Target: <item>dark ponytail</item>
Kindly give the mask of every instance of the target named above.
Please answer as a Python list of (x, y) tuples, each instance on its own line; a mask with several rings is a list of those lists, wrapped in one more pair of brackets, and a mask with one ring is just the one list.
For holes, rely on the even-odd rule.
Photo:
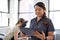
[(42, 17), (44, 18), (47, 18), (45, 11)]
[(48, 24), (48, 22), (46, 20), (47, 17), (45, 11), (42, 18), (44, 18), (43, 23), (46, 27)]
[(21, 18), (17, 21), (16, 25), (20, 23), (21, 22), (22, 24), (25, 20), (22, 18)]

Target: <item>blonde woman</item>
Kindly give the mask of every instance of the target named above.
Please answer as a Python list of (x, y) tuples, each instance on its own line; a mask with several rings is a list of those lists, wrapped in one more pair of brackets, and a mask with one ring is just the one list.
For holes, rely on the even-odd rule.
[[(22, 23), (24, 23), (26, 21), (22, 18), (20, 18), (13, 29), (11, 30), (5, 35), (4, 40), (14, 40), (18, 40), (18, 33), (21, 32), (20, 29), (22, 27)], [(24, 24), (24, 26), (25, 26), (25, 25)], [(13, 37), (14, 37), (15, 38), (13, 38)], [(12, 38), (12, 39), (11, 39), (11, 38)]]

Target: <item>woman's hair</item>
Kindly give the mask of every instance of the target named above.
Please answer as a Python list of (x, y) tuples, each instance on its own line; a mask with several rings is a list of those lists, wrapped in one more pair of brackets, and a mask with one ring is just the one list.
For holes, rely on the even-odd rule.
[[(42, 2), (37, 2), (34, 6), (34, 7), (37, 6), (41, 7), (43, 10), (46, 10), (45, 4)], [(47, 18), (45, 11), (42, 17), (44, 18)], [(43, 22), (44, 25), (47, 25), (47, 23), (45, 19)]]
[(38, 2), (34, 5), (35, 6), (33, 7), (38, 6), (44, 9), (45, 11), (46, 9), (45, 4), (42, 2)]
[(22, 18), (21, 18), (17, 21), (16, 25), (20, 23), (21, 22), (22, 24), (25, 20)]

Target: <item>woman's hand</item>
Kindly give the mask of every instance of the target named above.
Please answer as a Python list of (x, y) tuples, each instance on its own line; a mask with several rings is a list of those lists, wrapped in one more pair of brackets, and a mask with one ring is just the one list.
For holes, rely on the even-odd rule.
[(41, 34), (37, 31), (35, 31), (33, 32), (36, 37), (41, 39), (42, 40), (46, 39), (45, 38), (45, 34), (42, 30), (42, 34)]
[(54, 32), (48, 32), (47, 40), (53, 40), (54, 38)]
[(28, 35), (25, 35), (22, 31), (20, 34), (21, 37), (28, 37)]
[(47, 40), (53, 40), (53, 36), (49, 36), (48, 35)]

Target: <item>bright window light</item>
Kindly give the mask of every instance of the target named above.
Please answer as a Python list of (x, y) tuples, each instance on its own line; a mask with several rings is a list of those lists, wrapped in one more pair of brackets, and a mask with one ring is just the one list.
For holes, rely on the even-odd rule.
[(32, 6), (34, 6), (33, 1), (34, 0), (21, 0), (20, 3), (20, 8), (19, 12), (33, 12), (34, 7)]
[(48, 9), (53, 10), (60, 10), (60, 0), (52, 0), (48, 1), (50, 2), (49, 6), (50, 8)]
[(59, 18), (60, 16), (60, 12), (50, 12), (50, 17), (49, 17), (52, 21), (54, 25), (55, 29), (60, 29), (60, 18)]
[(8, 18), (6, 13), (2, 13), (2, 25), (0, 26), (8, 26)]
[(8, 12), (8, 0), (0, 0), (0, 11)]
[(34, 13), (29, 14), (31, 13), (24, 14), (26, 13), (22, 14), (19, 14), (19, 18), (23, 18), (28, 21), (27, 26), (25, 26), (29, 28), (30, 27), (30, 23), (31, 19), (33, 19), (35, 17)]

